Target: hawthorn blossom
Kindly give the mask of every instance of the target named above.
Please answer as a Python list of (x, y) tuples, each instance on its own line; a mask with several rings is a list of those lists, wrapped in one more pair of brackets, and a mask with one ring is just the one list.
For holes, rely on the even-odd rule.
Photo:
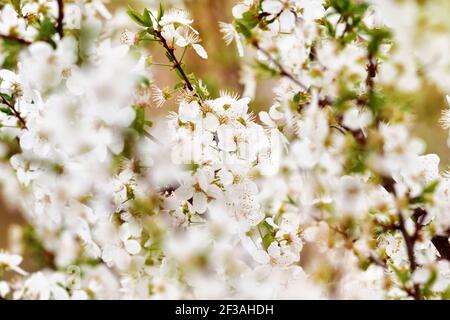
[[(415, 111), (404, 107), (421, 95), (423, 83), (435, 83), (434, 90), (448, 93), (446, 22), (441, 0), (424, 4), (382, 1), (347, 1), (345, 8), (337, 1), (245, 0), (237, 2), (230, 13), (234, 21), (218, 23), (226, 46), (236, 42), (244, 94), (225, 92), (208, 77), (197, 78), (188, 53), (191, 48), (203, 59), (209, 58), (183, 0), (172, 0), (140, 11), (119, 6), (110, 12), (101, 0), (65, 3), (62, 23), (57, 1), (30, 0), (23, 3), (20, 10), (6, 3), (0, 11), (0, 188), (7, 204), (18, 210), (27, 223), (10, 228), (10, 253), (0, 252), (0, 299), (281, 299), (303, 298), (326, 299), (444, 299), (448, 293), (450, 274), (448, 259), (450, 181), (445, 159), (428, 152), (425, 142), (417, 136)], [(22, 257), (29, 259), (30, 250), (37, 259), (36, 272), (28, 273), (21, 269)], [(443, 110), (441, 127), (449, 129), (448, 109)], [(163, 79), (161, 72), (175, 75)]]

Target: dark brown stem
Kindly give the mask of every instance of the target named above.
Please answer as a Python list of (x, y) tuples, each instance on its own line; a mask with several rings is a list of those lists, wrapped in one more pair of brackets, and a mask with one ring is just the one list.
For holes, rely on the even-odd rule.
[(31, 42), (27, 40), (11, 35), (5, 35), (1, 34), (0, 37), (1, 38), (5, 40), (14, 41), (20, 44), (28, 46), (29, 45), (31, 45)]
[(307, 87), (292, 75), (274, 58), (264, 49), (260, 47), (257, 41), (252, 41), (252, 45), (258, 50), (265, 55), (267, 59), (268, 59), (278, 68), (280, 76), (285, 77), (289, 79), (300, 87), (304, 90), (307, 91)]
[(184, 70), (183, 69), (181, 64), (177, 58), (174, 52), (174, 49), (169, 46), (166, 40), (162, 35), (160, 31), (156, 30), (155, 29), (156, 36), (160, 39), (161, 43), (173, 60), (174, 66), (174, 68), (178, 70), (185, 83), (187, 88), (191, 91), (194, 91), (194, 87), (188, 78)]
[(26, 122), (24, 119), (11, 103), (6, 100), (3, 96), (1, 96), (2, 102), (3, 104), (7, 105), (21, 124), (22, 128), (27, 129)]
[(450, 261), (450, 248), (449, 235), (447, 234), (445, 235), (437, 235), (432, 238), (432, 242), (438, 251), (440, 255), (441, 259), (445, 259)]
[(373, 93), (375, 88), (375, 84), (374, 79), (376, 76), (378, 67), (376, 61), (375, 63), (375, 59), (371, 53), (369, 53), (367, 59), (368, 59), (367, 70), (366, 84), (367, 88), (367, 92), (369, 96), (370, 97)]
[(57, 0), (58, 4), (58, 8), (57, 27), (57, 31), (61, 39), (62, 39), (64, 35), (63, 30), (64, 11), (64, 0)]
[(383, 269), (387, 269), (387, 265), (385, 261), (381, 260), (378, 256), (373, 253), (370, 253), (370, 259), (377, 265), (383, 268)]
[[(416, 259), (414, 252), (415, 240), (407, 231), (405, 226), (405, 222), (403, 216), (401, 212), (399, 212), (399, 229), (401, 232), (404, 239), (407, 251), (410, 267), (410, 272), (412, 276), (417, 267)], [(420, 288), (418, 284), (414, 283), (413, 285), (413, 289), (410, 293), (415, 300), (421, 300)]]

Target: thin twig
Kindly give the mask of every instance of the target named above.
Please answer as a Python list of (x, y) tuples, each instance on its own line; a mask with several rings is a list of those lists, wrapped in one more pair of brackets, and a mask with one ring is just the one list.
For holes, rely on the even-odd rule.
[[(409, 235), (406, 229), (405, 222), (403, 216), (401, 212), (399, 212), (399, 229), (401, 232), (404, 239), (407, 251), (410, 267), (410, 272), (412, 276), (417, 267), (416, 259), (414, 253), (415, 239)], [(407, 292), (416, 300), (421, 300), (420, 288), (418, 284), (414, 283), (412, 292)]]
[(3, 104), (7, 105), (21, 124), (24, 129), (27, 129), (26, 122), (22, 116), (21, 117), (20, 112), (17, 111), (14, 106), (5, 99), (5, 97), (1, 96), (2, 102)]
[(20, 44), (28, 46), (29, 44), (30, 46), (32, 42), (29, 41), (12, 35), (8, 35), (0, 34), (0, 38), (4, 39), (5, 40), (14, 41)]
[(371, 53), (369, 53), (367, 57), (368, 61), (367, 68), (367, 75), (366, 80), (365, 80), (369, 97), (374, 93), (375, 88), (375, 84), (374, 79), (376, 76), (378, 67), (376, 61), (375, 63), (375, 59)]
[(190, 91), (194, 91), (194, 87), (190, 81), (182, 67), (181, 63), (179, 61), (176, 56), (174, 52), (174, 49), (170, 47), (167, 43), (166, 39), (162, 36), (161, 32), (155, 29), (155, 33), (159, 39), (160, 39), (161, 43), (173, 60), (174, 66), (174, 68), (178, 70), (185, 83), (187, 87)]
[(64, 11), (64, 0), (57, 0), (58, 4), (58, 8), (57, 27), (57, 31), (61, 39), (62, 39), (64, 35), (63, 30)]
[(274, 58), (264, 49), (260, 47), (257, 41), (252, 41), (252, 45), (258, 50), (265, 55), (267, 59), (268, 59), (278, 68), (280, 76), (285, 77), (289, 79), (293, 82), (299, 86), (304, 90), (307, 91), (307, 87), (292, 75)]
[(377, 265), (383, 268), (383, 269), (387, 269), (387, 265), (385, 261), (381, 260), (377, 255), (371, 252), (370, 255), (370, 259)]

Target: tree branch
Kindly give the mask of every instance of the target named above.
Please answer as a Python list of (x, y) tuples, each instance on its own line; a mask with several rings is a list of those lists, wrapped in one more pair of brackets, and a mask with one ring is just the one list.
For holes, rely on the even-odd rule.
[(64, 34), (63, 29), (64, 11), (64, 0), (57, 0), (58, 4), (58, 8), (57, 27), (57, 31), (61, 39), (63, 38)]
[[(414, 248), (416, 239), (410, 236), (407, 231), (405, 226), (405, 222), (403, 216), (401, 212), (399, 212), (399, 229), (401, 232), (405, 242), (408, 257), (410, 266), (410, 272), (412, 276), (417, 267), (417, 264), (414, 252)], [(420, 288), (418, 284), (414, 283), (413, 285), (413, 289), (410, 293), (415, 300), (421, 300)], [(417, 224), (416, 227), (417, 229)]]
[(275, 59), (271, 56), (269, 52), (268, 52), (264, 49), (260, 47), (257, 41), (251, 41), (252, 45), (258, 50), (265, 55), (267, 59), (268, 59), (278, 68), (280, 76), (285, 77), (289, 79), (300, 87), (304, 90), (307, 91), (307, 87), (292, 75)]
[(14, 41), (20, 44), (28, 46), (29, 44), (30, 46), (32, 42), (29, 41), (12, 35), (8, 35), (0, 34), (0, 38), (4, 39), (5, 40)]
[(185, 72), (182, 67), (182, 66), (180, 62), (177, 58), (174, 52), (174, 49), (170, 47), (167, 43), (166, 39), (162, 36), (161, 32), (155, 29), (155, 33), (159, 39), (160, 39), (161, 43), (173, 60), (174, 64), (174, 68), (178, 70), (185, 83), (187, 87), (190, 91), (194, 91), (194, 87), (188, 78)]
[(6, 100), (2, 95), (0, 95), (1, 97), (2, 103), (8, 106), (13, 113), (14, 115), (18, 120), (21, 124), (22, 128), (27, 129), (26, 122), (24, 119), (11, 103)]
[(375, 89), (375, 85), (374, 78), (376, 77), (378, 66), (376, 62), (375, 63), (375, 59), (371, 53), (369, 53), (367, 57), (368, 61), (367, 68), (367, 76), (365, 82), (366, 84), (369, 97), (373, 94)]

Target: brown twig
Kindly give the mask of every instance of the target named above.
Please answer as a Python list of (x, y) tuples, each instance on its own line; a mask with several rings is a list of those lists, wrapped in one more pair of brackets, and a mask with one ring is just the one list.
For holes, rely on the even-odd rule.
[(190, 81), (182, 67), (181, 63), (179, 61), (176, 56), (174, 52), (174, 49), (169, 46), (166, 40), (162, 35), (160, 31), (156, 30), (155, 29), (155, 33), (160, 40), (162, 45), (173, 60), (172, 62), (174, 63), (174, 68), (178, 70), (185, 83), (187, 88), (191, 91), (194, 91), (194, 87)]
[(307, 91), (307, 87), (292, 75), (274, 58), (264, 49), (260, 47), (257, 41), (251, 41), (252, 45), (258, 50), (265, 55), (267, 59), (268, 59), (278, 68), (280, 76), (285, 77), (289, 79), (300, 87), (304, 90)]
[(64, 0), (57, 0), (58, 5), (58, 9), (57, 26), (57, 31), (61, 39), (63, 38), (64, 34), (63, 29), (64, 11)]
[(4, 96), (1, 96), (2, 102), (3, 104), (7, 105), (21, 124), (21, 126), (25, 129), (27, 129), (26, 122), (22, 116), (21, 116), (19, 111), (17, 111), (13, 105), (9, 102), (6, 100)]
[(367, 57), (368, 61), (367, 68), (367, 76), (365, 82), (366, 84), (369, 97), (374, 93), (375, 88), (375, 84), (374, 79), (376, 76), (378, 68), (378, 66), (375, 60), (375, 59), (371, 53), (369, 53)]
[[(417, 267), (417, 264), (414, 252), (414, 248), (416, 240), (411, 236), (409, 234), (406, 229), (405, 222), (403, 216), (401, 212), (399, 212), (399, 223), (398, 227), (401, 232), (404, 239), (407, 251), (410, 267), (410, 272), (412, 276)], [(406, 291), (416, 300), (421, 300), (420, 288), (418, 284), (414, 282), (412, 291)], [(416, 224), (416, 231), (418, 227)]]
[(370, 259), (377, 265), (383, 268), (383, 269), (387, 269), (387, 265), (385, 261), (380, 259), (377, 255), (371, 252), (370, 255)]
[(0, 38), (1, 38), (5, 40), (14, 41), (20, 44), (28, 46), (29, 44), (30, 46), (32, 42), (29, 41), (15, 36), (13, 35), (8, 35), (0, 34)]
[(450, 247), (449, 236), (448, 234), (446, 235), (436, 235), (432, 238), (432, 242), (438, 251), (440, 255), (441, 259), (445, 259), (450, 261)]

